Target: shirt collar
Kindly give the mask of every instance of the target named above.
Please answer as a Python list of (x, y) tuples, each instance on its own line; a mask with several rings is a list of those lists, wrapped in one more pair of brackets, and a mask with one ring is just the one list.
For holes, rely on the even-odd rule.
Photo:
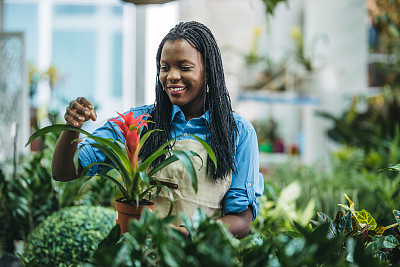
[[(171, 121), (173, 121), (176, 116), (180, 116), (184, 117), (184, 114), (180, 107), (176, 105), (172, 105), (172, 110)], [(207, 110), (200, 118), (209, 122), (209, 111)]]

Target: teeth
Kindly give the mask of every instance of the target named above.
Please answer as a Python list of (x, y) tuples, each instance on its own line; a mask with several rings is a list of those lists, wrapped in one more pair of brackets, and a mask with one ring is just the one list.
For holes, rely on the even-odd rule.
[(185, 87), (179, 87), (175, 88), (170, 88), (171, 91), (175, 92), (183, 90)]

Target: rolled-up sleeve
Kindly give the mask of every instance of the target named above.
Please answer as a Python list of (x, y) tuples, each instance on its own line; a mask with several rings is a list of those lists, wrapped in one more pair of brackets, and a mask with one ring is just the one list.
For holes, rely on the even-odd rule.
[(263, 176), (259, 171), (259, 153), (256, 133), (252, 125), (248, 121), (247, 123), (238, 125), (239, 131), (236, 141), (236, 153), (235, 162), (237, 169), (236, 174), (232, 174), (232, 180), (230, 188), (224, 198), (223, 204), (224, 214), (239, 213), (245, 210), (251, 205), (253, 212), (253, 221), (256, 217), (257, 213), (257, 197), (262, 195), (264, 188)]

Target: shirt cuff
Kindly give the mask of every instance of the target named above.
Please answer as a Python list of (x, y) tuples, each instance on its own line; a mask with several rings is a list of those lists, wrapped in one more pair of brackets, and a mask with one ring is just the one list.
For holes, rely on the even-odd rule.
[(248, 206), (251, 206), (253, 213), (253, 221), (254, 221), (257, 215), (257, 203), (256, 198), (253, 198), (253, 201), (250, 200), (247, 193), (249, 193), (244, 189), (239, 189), (241, 190), (235, 189), (237, 190), (229, 190), (226, 194), (224, 198), (223, 210), (225, 215), (232, 214), (236, 214), (244, 211), (250, 207)]

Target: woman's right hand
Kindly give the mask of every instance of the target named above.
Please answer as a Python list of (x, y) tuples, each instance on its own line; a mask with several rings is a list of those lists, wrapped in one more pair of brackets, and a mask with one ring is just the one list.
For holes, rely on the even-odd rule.
[(92, 119), (90, 120), (96, 121), (97, 116), (93, 106), (90, 101), (83, 97), (79, 97), (75, 100), (71, 101), (69, 105), (66, 110), (66, 112), (64, 116), (65, 121), (66, 119), (66, 124), (69, 125), (76, 127), (82, 127), (83, 123), (86, 121)]

